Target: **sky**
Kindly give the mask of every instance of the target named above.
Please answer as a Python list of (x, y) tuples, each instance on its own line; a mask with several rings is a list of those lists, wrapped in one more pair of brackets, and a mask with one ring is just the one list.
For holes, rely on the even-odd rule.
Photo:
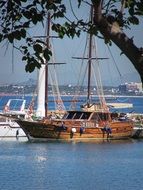
[[(85, 34), (82, 34), (80, 38), (74, 38), (73, 40), (66, 37), (63, 39), (58, 39), (52, 40), (55, 52), (56, 62), (64, 62), (67, 64), (63, 65), (57, 66), (57, 73), (59, 84), (68, 84), (77, 85), (77, 76), (79, 76), (80, 70), (80, 65), (79, 60), (72, 59), (73, 56), (82, 56), (84, 49), (84, 47), (86, 36)], [(101, 63), (101, 67), (100, 69), (102, 76), (102, 81), (104, 85), (112, 85), (117, 86), (121, 83), (130, 82), (140, 82), (140, 78), (137, 72), (133, 66), (130, 62), (124, 55), (120, 55), (121, 51), (113, 44), (110, 50), (118, 67), (120, 74), (114, 64), (113, 67), (113, 61), (107, 47), (102, 40), (97, 39), (96, 41), (97, 47), (96, 47), (99, 57), (107, 57), (111, 58), (108, 61)], [(4, 44), (0, 46), (0, 85), (7, 84), (13, 84), (26, 81), (31, 78), (37, 80), (37, 69), (32, 73), (26, 73), (25, 68), (25, 63), (21, 59), (21, 54), (15, 49), (13, 53), (13, 49), (10, 44), (7, 50)], [(143, 29), (141, 25), (140, 26), (132, 27), (132, 29), (127, 31), (128, 36), (130, 37), (134, 36), (135, 44), (139, 47), (143, 46), (143, 39), (142, 37), (143, 33)], [(83, 5), (80, 10), (80, 11), (76, 9), (75, 4), (71, 6), (73, 6), (75, 13), (79, 18), (83, 18), (83, 17), (88, 19), (89, 8), (87, 5)], [(38, 28), (32, 28), (30, 32), (34, 35), (41, 35), (45, 33), (44, 28), (38, 26)], [(68, 4), (69, 8), (68, 9), (68, 16), (71, 20), (74, 17), (71, 11), (70, 5)], [(109, 76), (112, 76), (111, 79), (109, 79)], [(12, 54), (14, 55), (12, 58)]]

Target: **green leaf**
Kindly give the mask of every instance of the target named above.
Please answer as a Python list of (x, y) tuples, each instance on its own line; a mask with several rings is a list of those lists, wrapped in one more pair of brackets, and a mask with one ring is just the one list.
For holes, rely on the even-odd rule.
[(21, 40), (21, 32), (17, 30), (13, 32), (14, 36), (15, 39), (20, 40)]
[(41, 64), (33, 57), (28, 57), (27, 64), (25, 68), (26, 72), (30, 72), (30, 73), (34, 71), (36, 67), (39, 68), (41, 67)]
[(129, 12), (132, 17), (134, 14), (134, 7), (132, 5), (129, 9)]
[(2, 8), (6, 3), (6, 2), (1, 0), (0, 4), (0, 8)]
[(80, 7), (81, 3), (82, 0), (78, 0), (78, 9)]
[(27, 54), (28, 53), (28, 49), (27, 48), (24, 50), (24, 54)]
[(45, 42), (44, 41), (37, 39), (36, 42), (37, 43), (43, 44), (44, 46)]
[(7, 11), (8, 13), (12, 11), (10, 10), (13, 10), (14, 4), (12, 1), (8, 1), (7, 6)]
[(7, 37), (10, 43), (13, 43), (14, 38), (14, 34), (12, 33), (11, 33), (7, 35)]
[(27, 39), (26, 37), (26, 42), (28, 42), (32, 43), (32, 38), (28, 37)]
[(32, 21), (35, 26), (37, 23), (37, 18), (36, 17), (32, 17)]
[(15, 4), (16, 2), (20, 7), (21, 5), (21, 0), (15, 0)]
[(26, 17), (28, 19), (32, 18), (31, 17), (31, 13), (29, 11), (25, 11), (23, 14), (25, 18)]
[(61, 30), (58, 34), (61, 39), (64, 37), (65, 33), (64, 34)]
[(2, 33), (1, 35), (0, 33), (0, 43), (2, 41), (3, 37)]
[(39, 44), (34, 44), (33, 47), (34, 51), (40, 53), (42, 53), (42, 46)]
[(21, 29), (20, 33), (21, 31), (21, 37), (24, 38), (26, 37), (26, 30), (25, 29)]
[(25, 68), (26, 72), (30, 72), (30, 73), (34, 71), (35, 67), (35, 65), (31, 62), (32, 63), (27, 63), (26, 67)]
[(40, 68), (41, 66), (41, 64), (35, 59), (34, 58), (34, 62), (33, 62), (35, 67)]
[(133, 16), (128, 18), (130, 19), (129, 20), (132, 24), (137, 25), (139, 24), (139, 19), (137, 17)]
[(43, 55), (46, 60), (50, 60), (51, 51), (47, 48), (46, 48), (43, 53)]
[(38, 58), (39, 62), (40, 63), (44, 64), (44, 60), (39, 54), (35, 53), (35, 56)]
[(27, 46), (23, 46), (20, 48), (24, 49), (27, 49)]
[(79, 29), (76, 33), (77, 37), (79, 37), (81, 32)]
[(27, 56), (23, 56), (22, 59), (22, 61), (26, 61), (27, 60)]

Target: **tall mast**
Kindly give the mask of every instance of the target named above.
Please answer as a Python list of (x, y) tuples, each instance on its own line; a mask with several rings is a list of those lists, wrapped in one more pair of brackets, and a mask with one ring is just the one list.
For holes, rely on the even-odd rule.
[[(91, 87), (91, 71), (92, 57), (92, 39), (93, 35), (90, 31), (89, 42), (89, 52), (88, 59), (89, 57), (88, 62), (88, 89), (87, 100), (87, 104), (89, 108), (90, 101)], [(90, 19), (92, 24), (93, 20), (93, 9), (91, 6), (91, 18)]]
[[(45, 117), (47, 117), (48, 109), (48, 60), (46, 60), (45, 71)], [(46, 46), (48, 49), (50, 45), (49, 44), (50, 29), (50, 21), (51, 19), (49, 11), (48, 13), (47, 23), (47, 27), (46, 42)]]
[[(91, 99), (90, 101), (91, 91), (91, 76), (92, 62), (93, 64), (92, 60), (102, 60), (107, 59), (109, 58), (100, 57), (96, 57), (98, 56), (93, 57), (93, 37), (92, 30), (89, 35), (89, 41), (88, 39), (89, 44), (87, 45), (89, 45), (88, 50), (88, 56), (86, 57), (72, 57), (75, 59), (83, 59), (81, 60), (85, 59), (87, 60), (88, 72), (88, 80), (87, 89), (88, 87), (87, 96), (87, 106), (89, 109), (90, 105), (90, 103)], [(101, 106), (105, 109), (103, 110), (108, 110), (107, 106), (106, 105), (105, 98), (103, 96), (103, 89), (101, 79), (99, 68), (99, 66), (97, 70), (96, 70), (97, 86), (98, 95), (99, 97)], [(93, 7), (91, 7), (90, 17), (90, 21), (92, 25), (93, 23)]]

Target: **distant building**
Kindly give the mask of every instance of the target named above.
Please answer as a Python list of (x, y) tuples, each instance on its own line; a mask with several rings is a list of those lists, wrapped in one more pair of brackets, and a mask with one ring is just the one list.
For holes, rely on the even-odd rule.
[(127, 92), (127, 88), (126, 84), (123, 84), (119, 85), (119, 92), (122, 93), (126, 93)]
[(127, 83), (119, 85), (119, 91), (122, 93), (134, 93), (138, 92), (141, 93), (142, 91), (142, 83), (138, 83), (132, 82), (131, 83)]
[(143, 92), (142, 83), (136, 83), (138, 87), (139, 91), (139, 92)]

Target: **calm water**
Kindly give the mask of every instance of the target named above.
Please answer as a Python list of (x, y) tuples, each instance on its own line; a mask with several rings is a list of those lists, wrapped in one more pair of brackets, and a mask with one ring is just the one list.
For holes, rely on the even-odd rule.
[[(117, 141), (105, 142), (67, 143), (52, 142), (46, 143), (29, 143), (27, 140), (23, 141), (20, 140), (16, 141), (5, 141), (1, 138), (0, 143), (0, 190), (139, 190), (143, 189), (143, 140)], [(130, 103), (133, 103), (134, 107), (131, 111), (143, 113), (143, 98), (130, 98)], [(1, 109), (10, 97), (1, 97), (0, 102), (0, 107)], [(125, 98), (119, 98), (118, 102), (125, 102)], [(32, 97), (26, 97), (28, 105)]]
[[(106, 99), (107, 102), (127, 103), (131, 103), (133, 104), (133, 108), (119, 109), (120, 110), (114, 109), (110, 111), (128, 112), (130, 112), (143, 113), (143, 97), (139, 96), (140, 97), (118, 97), (111, 99), (113, 98)], [(16, 99), (16, 98), (20, 99), (23, 97), (21, 96), (0, 96), (0, 110), (4, 110), (3, 109), (5, 105), (9, 99)], [(72, 97), (68, 96), (63, 96), (62, 99), (65, 100), (64, 103), (67, 110), (69, 110), (71, 105), (71, 101), (69, 102), (66, 100), (72, 100)], [(85, 96), (83, 97), (79, 97), (79, 101), (77, 105), (77, 109), (80, 109), (80, 105), (85, 103), (86, 102), (86, 98)], [(25, 96), (24, 99), (26, 99), (26, 108), (28, 108), (31, 102), (32, 98), (32, 96)], [(13, 108), (11, 109), (16, 109), (20, 107), (17, 101), (13, 104), (15, 105), (9, 106)], [(52, 110), (55, 108), (53, 102), (49, 102), (48, 108)], [(93, 102), (99, 101), (98, 100), (98, 98), (94, 97), (92, 98)], [(53, 100), (53, 99), (50, 95), (49, 100)], [(36, 104), (35, 105), (34, 104), (36, 110)], [(34, 101), (36, 102), (36, 100)]]
[(132, 190), (141, 190), (143, 187), (143, 140), (138, 141), (136, 140), (132, 140), (128, 141), (117, 141), (107, 142), (107, 141), (98, 143), (92, 142), (80, 143), (60, 143), (56, 142), (44, 143), (33, 143), (18, 141), (0, 141), (0, 189), (5, 190), (76, 190), (123, 190), (127, 189)]

